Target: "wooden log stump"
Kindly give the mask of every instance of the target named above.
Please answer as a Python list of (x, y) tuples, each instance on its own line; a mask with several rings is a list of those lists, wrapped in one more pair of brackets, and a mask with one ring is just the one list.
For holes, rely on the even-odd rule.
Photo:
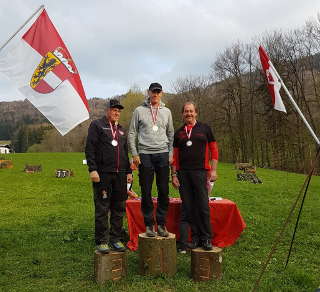
[(176, 239), (175, 234), (169, 233), (169, 237), (147, 237), (145, 233), (141, 233), (139, 236), (139, 241), (140, 273), (143, 275), (164, 275), (171, 276), (175, 275), (176, 271)]
[(213, 247), (213, 249), (209, 251), (206, 251), (201, 248), (196, 248), (191, 251), (191, 275), (194, 281), (205, 281), (210, 280), (213, 278), (218, 279), (222, 279), (222, 249), (218, 247)]
[(13, 168), (13, 162), (10, 160), (0, 160), (0, 168)]
[(251, 173), (255, 174), (256, 172), (256, 166), (250, 166), (252, 167), (248, 167), (244, 169), (244, 172), (247, 173)]
[(73, 171), (70, 169), (57, 169), (56, 168), (55, 173), (56, 178), (64, 178), (69, 177), (74, 175)]
[(42, 170), (42, 166), (40, 165), (30, 165), (26, 164), (24, 170), (24, 172), (29, 173), (41, 172)]
[(252, 166), (252, 163), (236, 163), (235, 165), (235, 169), (241, 170), (245, 170), (244, 169)]
[(94, 272), (96, 281), (98, 284), (102, 284), (109, 280), (115, 281), (120, 279), (126, 276), (127, 272), (127, 256), (126, 252), (117, 252), (113, 251), (107, 254), (105, 254), (95, 251), (94, 258)]

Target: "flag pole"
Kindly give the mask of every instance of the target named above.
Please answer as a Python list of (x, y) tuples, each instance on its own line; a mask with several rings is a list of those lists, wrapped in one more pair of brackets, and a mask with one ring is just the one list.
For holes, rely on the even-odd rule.
[(0, 51), (17, 35), (30, 20), (41, 10), (44, 9), (44, 5), (42, 5), (25, 21), (24, 24), (8, 39), (10, 40), (8, 40), (0, 47)]
[(270, 60), (268, 62), (270, 66), (274, 71), (277, 76), (278, 80), (279, 79), (282, 86), (290, 100), (292, 104), (300, 116), (302, 120), (310, 132), (317, 144), (320, 146), (320, 141), (316, 135), (301, 111), (285, 85), (277, 71)]

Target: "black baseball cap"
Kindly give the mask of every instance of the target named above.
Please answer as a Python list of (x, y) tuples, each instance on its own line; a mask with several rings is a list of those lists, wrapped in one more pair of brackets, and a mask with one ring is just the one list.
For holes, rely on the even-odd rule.
[(162, 91), (162, 87), (161, 84), (157, 83), (151, 83), (149, 87), (150, 92), (151, 91), (158, 90)]
[(108, 108), (114, 108), (123, 109), (125, 108), (121, 105), (119, 100), (115, 99), (110, 99), (107, 105)]

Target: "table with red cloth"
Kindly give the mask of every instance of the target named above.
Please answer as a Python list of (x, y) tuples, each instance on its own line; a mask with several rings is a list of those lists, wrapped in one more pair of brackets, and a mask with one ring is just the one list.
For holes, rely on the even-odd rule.
[[(214, 235), (212, 242), (213, 246), (224, 247), (230, 246), (235, 243), (246, 226), (246, 225), (235, 203), (227, 199), (216, 199), (209, 201), (211, 221), (212, 230)], [(145, 227), (143, 217), (141, 210), (141, 199), (131, 199), (126, 201), (126, 211), (128, 223), (128, 227), (130, 239), (126, 246), (131, 250), (137, 250), (138, 246), (138, 235), (145, 232)], [(168, 209), (166, 226), (169, 232), (176, 234), (178, 241), (179, 239), (179, 228), (180, 218), (181, 198), (170, 198), (169, 209)], [(155, 208), (157, 205), (157, 201), (155, 197), (153, 200)]]

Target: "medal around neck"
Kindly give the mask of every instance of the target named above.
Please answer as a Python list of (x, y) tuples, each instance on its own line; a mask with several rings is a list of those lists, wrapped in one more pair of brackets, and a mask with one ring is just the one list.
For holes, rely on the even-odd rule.
[(111, 142), (112, 146), (116, 147), (118, 145), (118, 141), (116, 140), (117, 130), (117, 124), (115, 124), (115, 130), (114, 130), (112, 125), (110, 121), (109, 122), (110, 127), (112, 134), (113, 140)]
[(158, 112), (158, 111), (159, 108), (157, 107), (154, 112), (151, 106), (150, 109), (150, 110), (153, 124), (152, 129), (155, 133), (156, 132), (158, 131), (158, 126), (156, 124)]
[(192, 141), (190, 140), (192, 131), (193, 129), (193, 127), (188, 131), (187, 125), (185, 125), (185, 132), (187, 136), (188, 140), (187, 139), (186, 146), (188, 147), (192, 146)]

